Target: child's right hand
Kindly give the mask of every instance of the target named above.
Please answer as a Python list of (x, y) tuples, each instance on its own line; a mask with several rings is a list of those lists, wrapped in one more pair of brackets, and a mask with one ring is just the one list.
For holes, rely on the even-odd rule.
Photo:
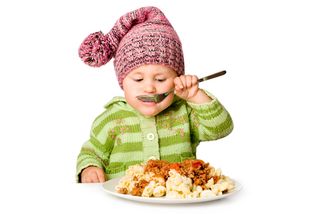
[(207, 103), (211, 101), (212, 100), (204, 91), (199, 89), (198, 84), (198, 77), (194, 75), (180, 75), (180, 76), (174, 78), (175, 90), (175, 94), (181, 98), (189, 102), (200, 104)]
[(99, 183), (104, 182), (106, 181), (104, 172), (101, 168), (93, 166), (89, 166), (82, 171), (81, 176), (81, 183)]

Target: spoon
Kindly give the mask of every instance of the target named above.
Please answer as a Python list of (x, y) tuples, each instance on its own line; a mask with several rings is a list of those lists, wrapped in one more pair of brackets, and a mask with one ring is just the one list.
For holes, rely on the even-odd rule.
[[(174, 92), (174, 89), (172, 89), (169, 91), (164, 93), (151, 95), (143, 95), (137, 96), (137, 100), (138, 99), (144, 102), (153, 102), (158, 103), (165, 99), (170, 93)], [(198, 80), (199, 83), (204, 81), (212, 79), (223, 75), (227, 73), (226, 72), (225, 70), (218, 72), (204, 77), (199, 79)]]

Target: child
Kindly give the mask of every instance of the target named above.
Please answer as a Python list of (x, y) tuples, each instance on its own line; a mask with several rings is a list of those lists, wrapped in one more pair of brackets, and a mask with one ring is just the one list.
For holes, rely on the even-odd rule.
[[(89, 35), (82, 44), (79, 50), (79, 54), (83, 61), (91, 66), (98, 67), (105, 64), (113, 57), (116, 74), (119, 84), (124, 92), (124, 97), (115, 97), (105, 106), (106, 110), (93, 121), (90, 138), (83, 146), (77, 159), (77, 176), (78, 182), (103, 182), (107, 179), (123, 176), (128, 166), (146, 161), (151, 158), (176, 162), (196, 158), (196, 149), (200, 141), (207, 141), (219, 139), (229, 134), (233, 128), (232, 118), (216, 98), (198, 87), (197, 77), (192, 75), (184, 75), (184, 61), (181, 43), (177, 34), (165, 16), (157, 7), (144, 7), (128, 13), (120, 18), (109, 33), (104, 35), (100, 32)], [(139, 100), (136, 96), (161, 94), (169, 91), (175, 89), (165, 99), (159, 102), (146, 102)]]

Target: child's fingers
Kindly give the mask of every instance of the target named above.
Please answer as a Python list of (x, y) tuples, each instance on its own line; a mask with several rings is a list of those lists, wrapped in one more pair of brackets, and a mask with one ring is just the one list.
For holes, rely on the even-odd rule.
[(101, 168), (95, 167), (89, 167), (85, 169), (84, 169), (81, 174), (81, 182), (84, 183), (92, 183), (103, 182), (105, 181), (104, 172)]
[(103, 170), (98, 170), (97, 173), (97, 178), (99, 182), (105, 182), (105, 178)]
[(81, 182), (84, 183), (93, 183), (98, 182), (98, 178), (96, 174), (94, 173), (89, 173), (91, 174), (86, 174), (82, 177)]
[(182, 75), (180, 76), (175, 78), (174, 81), (175, 85), (175, 89), (178, 91), (189, 89), (194, 86), (198, 84), (198, 80), (197, 76), (193, 75)]
[(198, 80), (197, 76), (193, 75), (190, 75), (186, 77), (186, 87), (189, 88), (193, 87), (193, 86), (198, 84)]
[(81, 182), (84, 183), (92, 183), (93, 181), (92, 177), (88, 175), (83, 175), (81, 178)]
[(174, 80), (175, 88), (175, 90), (182, 90), (184, 87), (183, 83), (181, 79), (181, 75), (180, 77), (176, 77)]
[(103, 182), (99, 175), (99, 174), (97, 170), (96, 172), (92, 173), (90, 177), (88, 179), (89, 184), (90, 183), (94, 183)]
[(192, 78), (192, 85), (194, 85), (198, 84), (198, 77), (195, 75), (193, 75)]
[(186, 76), (185, 81), (186, 88), (190, 88), (192, 85), (192, 76)]

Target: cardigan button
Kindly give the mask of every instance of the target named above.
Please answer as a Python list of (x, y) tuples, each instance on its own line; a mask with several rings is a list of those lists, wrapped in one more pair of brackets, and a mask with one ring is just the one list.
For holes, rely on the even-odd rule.
[(148, 133), (147, 135), (147, 139), (151, 141), (154, 140), (155, 136), (153, 133)]
[(147, 159), (150, 160), (156, 160), (158, 159), (154, 156), (151, 156)]

